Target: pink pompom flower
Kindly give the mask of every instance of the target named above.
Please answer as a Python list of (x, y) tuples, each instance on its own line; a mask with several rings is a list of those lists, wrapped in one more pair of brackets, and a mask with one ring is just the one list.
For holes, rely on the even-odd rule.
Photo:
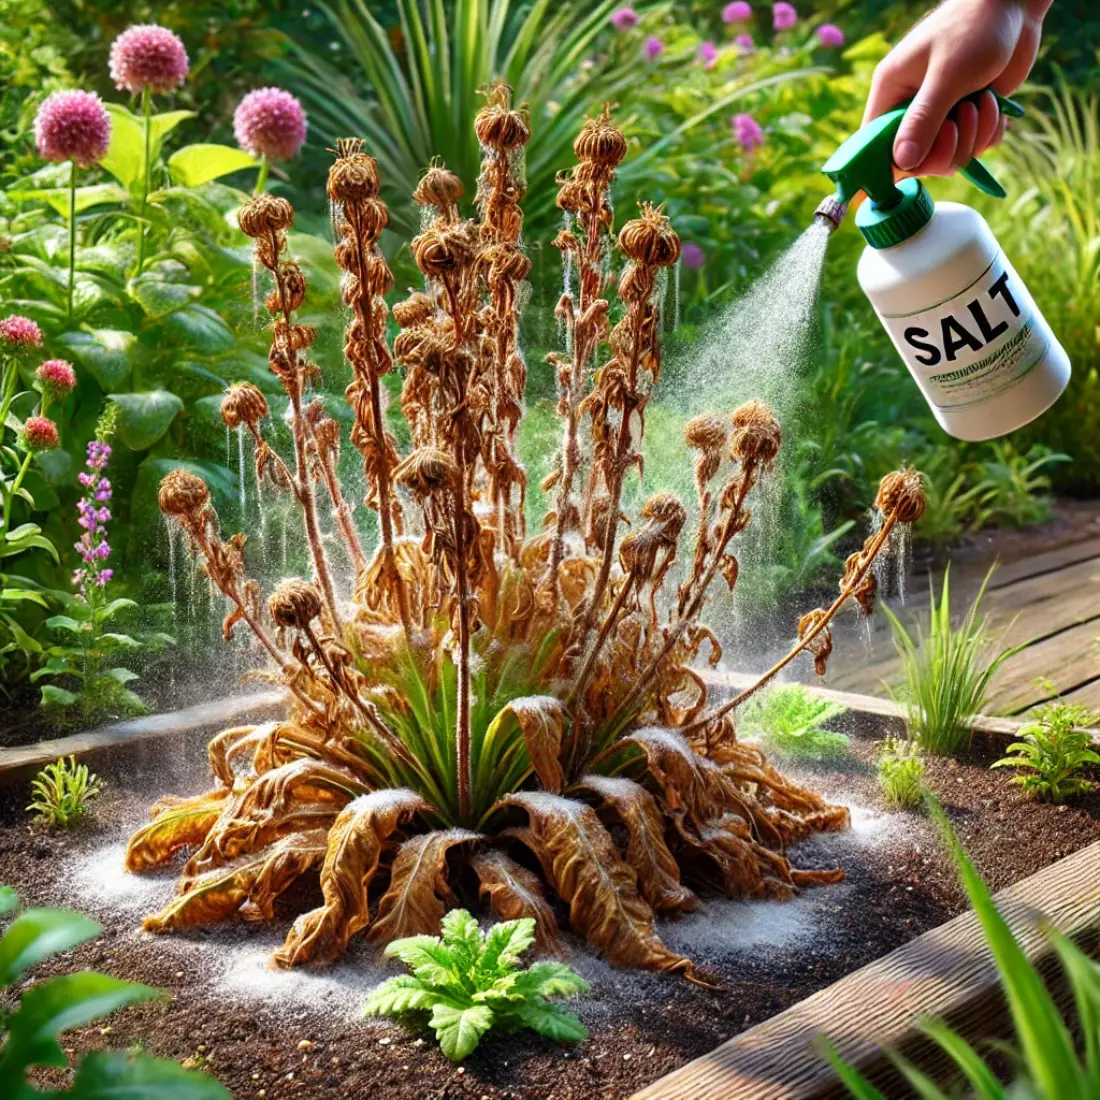
[(763, 129), (751, 115), (746, 113), (734, 114), (731, 121), (734, 137), (745, 153), (750, 154), (763, 145), (764, 141)]
[(744, 0), (734, 0), (734, 2), (728, 3), (722, 10), (721, 16), (724, 23), (729, 24), (749, 21), (752, 17), (752, 10), (750, 4)]
[(153, 24), (131, 26), (112, 42), (109, 57), (109, 72), (118, 89), (135, 93), (147, 92), (161, 94), (173, 91), (185, 81), (189, 70), (189, 62), (185, 47), (179, 36), (166, 28)]
[(682, 245), (681, 254), (681, 260), (684, 267), (690, 270), (697, 270), (703, 267), (705, 260), (705, 255), (700, 245), (694, 242), (687, 242)]
[(817, 28), (817, 37), (819, 42), (823, 47), (832, 48), (842, 47), (845, 43), (845, 35), (841, 28), (834, 24), (823, 24)]
[(80, 90), (62, 90), (49, 95), (39, 107), (34, 120), (33, 131), (38, 152), (44, 159), (55, 162), (73, 161), (82, 169), (99, 161), (107, 153), (110, 141), (111, 127), (110, 117), (98, 95)]
[(718, 57), (718, 50), (714, 43), (710, 41), (705, 41), (699, 45), (698, 55), (699, 59), (708, 69), (713, 68), (717, 61)]
[(632, 8), (627, 5), (613, 12), (610, 17), (610, 21), (612, 25), (617, 32), (623, 33), (633, 29), (638, 25), (639, 19), (638, 13)]
[(664, 51), (665, 47), (664, 42), (656, 36), (652, 35), (648, 37), (644, 46), (644, 52), (647, 59), (652, 62), (658, 59)]
[(10, 315), (0, 320), (0, 344), (10, 348), (40, 347), (44, 341), (39, 327), (33, 320), (21, 315)]
[(19, 440), (23, 448), (33, 454), (56, 449), (59, 445), (59, 433), (56, 424), (48, 418), (43, 416), (32, 416), (25, 421), (19, 436)]
[(39, 383), (43, 394), (51, 401), (59, 401), (68, 396), (76, 387), (77, 379), (74, 369), (68, 361), (58, 359), (44, 361), (36, 370), (36, 378)]
[(755, 44), (752, 35), (748, 34), (742, 34), (735, 37), (734, 43), (742, 53), (748, 54), (755, 52)]
[(773, 26), (776, 31), (784, 31), (790, 29), (796, 25), (798, 21), (797, 11), (792, 4), (780, 0), (773, 5)]
[(296, 155), (305, 141), (307, 130), (307, 118), (299, 100), (288, 92), (278, 88), (269, 87), (252, 91), (244, 97), (234, 113), (234, 133), (241, 148), (254, 156), (264, 156), (271, 161), (282, 161), (290, 159)]

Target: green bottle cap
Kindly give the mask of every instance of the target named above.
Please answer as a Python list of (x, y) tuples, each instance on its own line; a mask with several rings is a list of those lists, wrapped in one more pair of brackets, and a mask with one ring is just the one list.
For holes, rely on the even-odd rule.
[[(822, 171), (835, 182), (838, 201), (848, 204), (861, 189), (866, 193), (870, 201), (862, 205), (857, 214), (856, 223), (870, 246), (880, 249), (894, 246), (913, 236), (931, 220), (935, 208), (933, 200), (919, 180), (909, 179), (895, 183), (892, 155), (893, 144), (907, 109), (908, 103), (873, 120), (846, 140), (823, 167)], [(962, 175), (982, 191), (998, 198), (1006, 197), (1004, 190), (987, 169), (975, 158), (960, 170)], [(1005, 115), (1016, 118), (1023, 115), (1023, 109), (1012, 100), (997, 95), (998, 106)], [(974, 102), (983, 93), (979, 92), (967, 99)]]

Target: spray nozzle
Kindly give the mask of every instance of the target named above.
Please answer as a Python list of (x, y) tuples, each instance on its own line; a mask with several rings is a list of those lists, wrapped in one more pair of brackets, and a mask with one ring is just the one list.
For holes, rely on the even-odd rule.
[[(930, 198), (918, 181), (906, 180), (895, 183), (892, 151), (894, 142), (909, 104), (905, 104), (873, 120), (846, 140), (823, 167), (822, 171), (836, 183), (836, 204), (848, 204), (861, 189), (870, 197), (873, 217), (860, 212), (858, 223), (870, 242), (878, 248), (903, 240), (929, 219), (933, 208)], [(1004, 190), (988, 170), (974, 157), (960, 170), (961, 174), (982, 191), (999, 198), (1006, 196)], [(1002, 113), (1010, 117), (1022, 117), (1024, 109), (1012, 100), (997, 95), (997, 101)], [(978, 92), (962, 101), (976, 102), (983, 92)], [(867, 233), (868, 224), (882, 228), (877, 233)], [(891, 212), (897, 211), (897, 217), (887, 231)]]

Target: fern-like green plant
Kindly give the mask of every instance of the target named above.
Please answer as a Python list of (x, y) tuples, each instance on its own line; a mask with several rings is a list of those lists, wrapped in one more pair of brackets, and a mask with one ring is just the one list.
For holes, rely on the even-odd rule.
[[(948, 1091), (901, 1057), (892, 1054), (891, 1059), (921, 1100), (951, 1100), (962, 1095), (973, 1100), (1093, 1100), (1100, 1095), (1100, 966), (1063, 935), (1052, 929), (1049, 933), (1072, 990), (1078, 1029), (1084, 1038), (1079, 1051), (1070, 1028), (1044, 983), (998, 910), (990, 892), (937, 803), (929, 799), (930, 809), (953, 855), (964, 887), (981, 924), (998, 970), (1016, 1037), (1010, 1060), (1017, 1066), (1017, 1082), (1007, 1088), (982, 1056), (956, 1032), (939, 1020), (924, 1020), (919, 1026), (947, 1055), (967, 1084), (966, 1092)], [(889, 1100), (861, 1074), (842, 1060), (827, 1040), (820, 1045), (855, 1100)]]
[(1095, 726), (1100, 719), (1100, 715), (1086, 707), (1057, 701), (1038, 709), (1033, 720), (1020, 729), (1020, 740), (1010, 745), (1005, 756), (990, 766), (1015, 768), (1019, 773), (1009, 781), (1019, 785), (1028, 797), (1058, 804), (1097, 785), (1080, 774), (1088, 765), (1100, 765), (1100, 758), (1088, 727)]
[(910, 740), (890, 738), (885, 741), (877, 762), (877, 773), (880, 789), (887, 804), (895, 809), (912, 809), (922, 803), (925, 791), (924, 781), (925, 765), (919, 754), (919, 744)]
[(740, 715), (739, 730), (743, 735), (756, 738), (773, 750), (792, 757), (823, 759), (837, 756), (845, 751), (849, 743), (847, 735), (824, 728), (826, 724), (846, 712), (847, 708), (841, 704), (814, 696), (801, 685), (779, 685), (762, 696), (750, 700)]
[(78, 764), (73, 755), (46, 765), (32, 782), (33, 801), (27, 806), (28, 812), (34, 812), (36, 822), (65, 828), (87, 812), (91, 801), (101, 793), (101, 785), (97, 776), (90, 772), (86, 764)]
[(448, 1059), (460, 1062), (477, 1048), (482, 1036), (493, 1028), (508, 1032), (530, 1028), (557, 1042), (584, 1040), (588, 1034), (580, 1020), (554, 1000), (587, 991), (588, 983), (563, 964), (545, 960), (520, 969), (519, 958), (535, 941), (535, 920), (527, 918), (498, 923), (483, 933), (474, 917), (464, 909), (452, 909), (442, 920), (442, 937), (418, 936), (393, 941), (384, 952), (403, 961), (413, 973), (390, 978), (369, 994), (364, 1014), (426, 1018)]
[(994, 650), (997, 644), (979, 608), (993, 571), (988, 572), (959, 625), (953, 625), (950, 589), (950, 569), (945, 572), (938, 602), (934, 584), (930, 589), (930, 613), (927, 629), (918, 624), (913, 632), (884, 606), (903, 667), (904, 682), (895, 696), (906, 709), (910, 737), (919, 741), (921, 750), (936, 754), (955, 754), (963, 750), (969, 738), (972, 719), (983, 710), (991, 681), (1003, 663), (1022, 647)]
[[(21, 989), (15, 1008), (0, 1015), (0, 1093), (4, 1100), (60, 1100), (150, 1100), (169, 1097), (173, 1100), (229, 1100), (229, 1094), (218, 1082), (200, 1073), (189, 1072), (174, 1062), (121, 1052), (99, 1052), (87, 1055), (76, 1069), (70, 1090), (42, 1092), (26, 1082), (28, 1071), (35, 1067), (66, 1067), (69, 1061), (59, 1041), (60, 1034), (83, 1026), (122, 1007), (158, 996), (156, 989), (90, 971), (60, 975)], [(0, 989), (7, 1005), (11, 988), (23, 983), (27, 971), (37, 964), (97, 936), (102, 929), (95, 921), (76, 913), (54, 909), (28, 909), (14, 916), (0, 940)], [(10, 887), (0, 887), (0, 921), (13, 917), (19, 907), (19, 897)]]

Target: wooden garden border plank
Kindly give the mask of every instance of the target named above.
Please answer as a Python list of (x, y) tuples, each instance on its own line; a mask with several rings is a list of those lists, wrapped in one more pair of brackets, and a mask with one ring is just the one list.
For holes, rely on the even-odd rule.
[(265, 691), (222, 698), (175, 711), (111, 723), (65, 737), (21, 746), (0, 749), (0, 780), (7, 775), (49, 763), (63, 756), (78, 756), (148, 739), (186, 732), (207, 726), (226, 725), (247, 716), (259, 716), (276, 712), (286, 699), (282, 691)]
[[(971, 1041), (1006, 1034), (1004, 1006), (996, 970), (975, 912), (969, 911), (932, 930), (671, 1073), (635, 1095), (634, 1100), (829, 1100), (848, 1095), (813, 1044), (816, 1036), (827, 1034), (845, 1060), (855, 1065), (891, 1095), (898, 1084), (884, 1050), (898, 1050), (934, 1077), (951, 1069), (946, 1056), (915, 1029), (916, 1017), (932, 1015), (946, 1020)], [(1040, 969), (1057, 999), (1064, 1000), (1067, 990), (1044, 928), (1049, 923), (1093, 952), (1100, 941), (1100, 841), (997, 894), (997, 904), (1027, 954)]]

